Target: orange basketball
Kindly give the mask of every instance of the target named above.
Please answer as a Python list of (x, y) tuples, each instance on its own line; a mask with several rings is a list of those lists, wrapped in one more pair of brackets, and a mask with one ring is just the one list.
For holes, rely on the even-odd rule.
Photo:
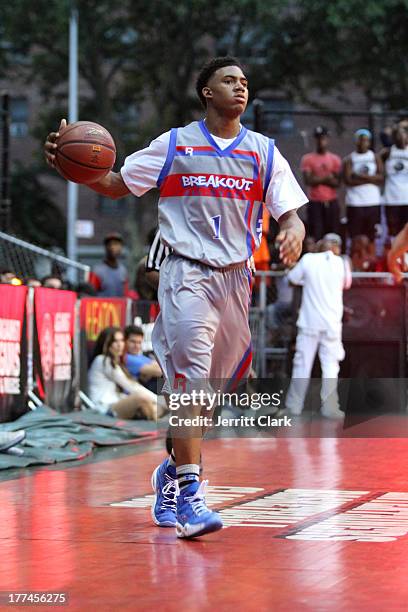
[(116, 156), (116, 148), (113, 138), (105, 128), (96, 123), (85, 121), (80, 121), (69, 125), (61, 130), (57, 140), (56, 159), (56, 167), (59, 173), (66, 179), (76, 183), (89, 184), (96, 182), (104, 177), (113, 167)]

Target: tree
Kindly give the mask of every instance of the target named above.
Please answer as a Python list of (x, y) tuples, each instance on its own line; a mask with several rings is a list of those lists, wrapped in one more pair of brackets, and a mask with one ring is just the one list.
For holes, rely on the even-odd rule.
[(44, 187), (39, 179), (38, 166), (25, 166), (16, 163), (12, 171), (10, 188), (12, 204), (11, 215), (11, 231), (23, 239), (41, 245), (47, 248), (54, 247), (64, 248), (66, 239), (66, 221), (60, 210), (54, 203), (49, 191)]

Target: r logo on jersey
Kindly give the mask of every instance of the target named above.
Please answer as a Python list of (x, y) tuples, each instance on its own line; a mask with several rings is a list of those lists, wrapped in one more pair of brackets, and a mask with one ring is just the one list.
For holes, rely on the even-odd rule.
[(194, 151), (193, 147), (185, 147), (185, 154), (191, 156), (193, 156)]

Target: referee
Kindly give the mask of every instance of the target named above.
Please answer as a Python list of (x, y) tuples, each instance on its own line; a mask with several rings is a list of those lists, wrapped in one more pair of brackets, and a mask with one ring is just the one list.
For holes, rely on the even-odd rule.
[(145, 265), (146, 279), (153, 288), (157, 289), (159, 284), (159, 274), (160, 268), (165, 258), (171, 253), (172, 249), (161, 242), (161, 237), (160, 230), (157, 228), (155, 232), (154, 237), (150, 245)]

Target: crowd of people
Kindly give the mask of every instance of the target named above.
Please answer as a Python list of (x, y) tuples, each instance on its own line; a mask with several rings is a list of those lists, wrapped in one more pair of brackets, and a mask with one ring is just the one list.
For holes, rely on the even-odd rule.
[[(335, 233), (343, 236), (344, 248), (350, 256), (354, 271), (387, 271), (387, 253), (393, 239), (402, 229), (408, 221), (408, 127), (405, 121), (400, 121), (393, 126), (390, 132), (382, 134), (383, 148), (376, 154), (372, 148), (373, 135), (367, 128), (357, 129), (354, 135), (354, 150), (342, 160), (339, 156), (329, 150), (330, 136), (326, 127), (320, 125), (314, 130), (315, 150), (303, 156), (301, 166), (304, 182), (308, 190), (309, 202), (307, 209), (307, 234), (316, 241), (321, 240), (326, 233)], [(376, 241), (385, 225), (386, 231), (379, 248)], [(340, 206), (339, 191), (342, 186), (344, 190), (344, 207)]]

